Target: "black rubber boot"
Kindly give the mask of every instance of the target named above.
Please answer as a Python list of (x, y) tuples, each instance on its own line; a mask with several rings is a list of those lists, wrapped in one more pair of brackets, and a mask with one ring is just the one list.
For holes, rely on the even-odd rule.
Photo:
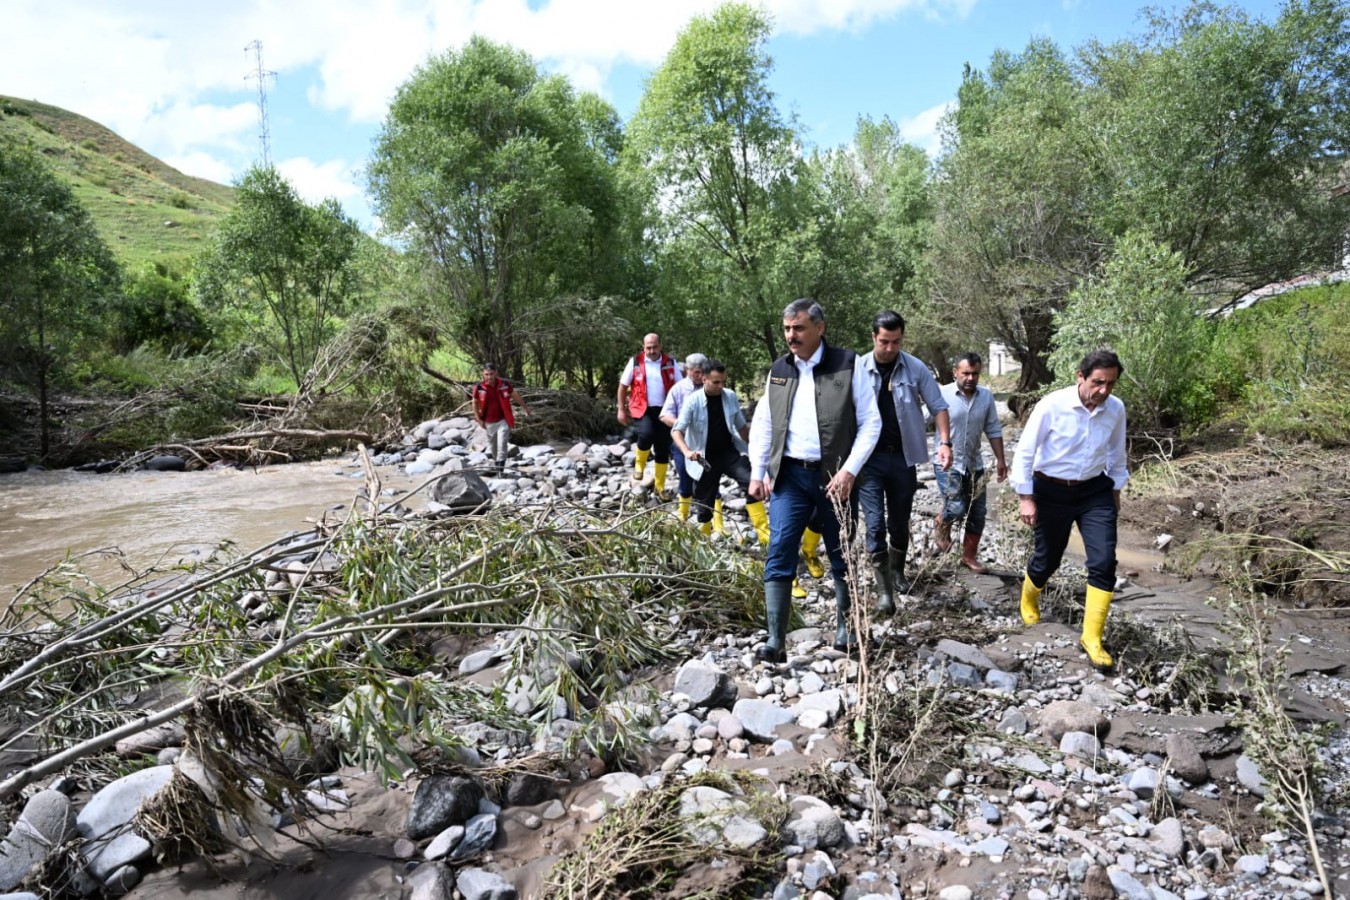
[(912, 591), (912, 582), (905, 576), (906, 554), (891, 547), (888, 552), (889, 558), (892, 590), (895, 595), (906, 595)]
[(877, 612), (886, 615), (893, 615), (896, 610), (892, 585), (892, 574), (887, 552), (883, 551), (871, 555), (877, 597), (876, 608)]
[(791, 580), (776, 580), (765, 582), (765, 601), (768, 636), (766, 643), (756, 651), (756, 657), (765, 662), (781, 663), (786, 661), (785, 642), (791, 610)]
[(849, 614), (851, 606), (851, 598), (846, 580), (837, 576), (834, 580), (836, 596), (836, 635), (833, 647), (837, 651), (847, 653), (856, 643), (856, 637), (849, 628)]

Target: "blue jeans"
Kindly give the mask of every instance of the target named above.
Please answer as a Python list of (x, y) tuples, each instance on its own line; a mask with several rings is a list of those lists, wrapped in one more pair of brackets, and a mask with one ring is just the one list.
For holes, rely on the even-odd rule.
[(796, 576), (801, 541), (808, 524), (820, 531), (835, 578), (843, 578), (847, 571), (840, 544), (840, 528), (831, 500), (826, 494), (821, 470), (810, 470), (785, 460), (781, 464), (771, 493), (769, 509), (770, 539), (766, 555), (764, 581), (790, 580)]
[(1115, 591), (1117, 516), (1112, 479), (1104, 474), (1076, 485), (1063, 485), (1037, 476), (1034, 481), (1033, 494), (1037, 508), (1037, 524), (1034, 530), (1034, 550), (1026, 571), (1033, 584), (1042, 588), (1059, 566), (1073, 525), (1077, 523), (1084, 546), (1089, 585), (1107, 592)]
[(687, 472), (684, 456), (676, 446), (672, 445), (671, 452), (671, 457), (678, 476), (678, 482), (677, 495), (682, 498), (692, 497), (694, 489), (694, 483)]
[(965, 517), (965, 533), (981, 535), (986, 526), (987, 504), (985, 470), (962, 474), (954, 469), (946, 471), (934, 465), (936, 483), (943, 501), (941, 516), (944, 522), (951, 523)]
[(865, 544), (869, 554), (885, 552), (888, 546), (899, 554), (902, 560), (906, 559), (910, 537), (909, 527), (914, 495), (917, 489), (917, 476), (915, 467), (906, 464), (903, 453), (874, 452), (860, 473), (855, 494), (857, 504), (861, 505), (865, 526)]

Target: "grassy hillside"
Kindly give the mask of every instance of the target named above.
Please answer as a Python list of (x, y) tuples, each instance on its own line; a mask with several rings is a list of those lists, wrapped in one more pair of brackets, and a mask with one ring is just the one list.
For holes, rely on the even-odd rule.
[(0, 95), (0, 139), (10, 138), (35, 148), (55, 171), (70, 184), (76, 196), (90, 212), (106, 242), (129, 271), (138, 271), (147, 263), (159, 263), (179, 272), (185, 271), (233, 202), (233, 188), (182, 174), (96, 122), (57, 107)]

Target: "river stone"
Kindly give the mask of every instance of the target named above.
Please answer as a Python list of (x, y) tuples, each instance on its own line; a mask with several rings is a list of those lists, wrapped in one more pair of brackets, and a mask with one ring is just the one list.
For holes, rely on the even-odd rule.
[(795, 708), (799, 716), (806, 711), (818, 711), (826, 715), (826, 725), (834, 721), (843, 710), (843, 696), (841, 691), (837, 689), (832, 689), (804, 695), (800, 698)]
[(1201, 784), (1209, 780), (1208, 768), (1194, 741), (1186, 734), (1175, 732), (1168, 735), (1166, 741), (1166, 752), (1169, 758), (1170, 768), (1181, 778), (1193, 784)]
[(1157, 771), (1149, 767), (1142, 767), (1129, 773), (1126, 783), (1127, 788), (1135, 794), (1139, 799), (1147, 801), (1152, 799), (1159, 786), (1159, 775)]
[(410, 900), (448, 900), (451, 896), (452, 877), (449, 869), (441, 862), (428, 862), (416, 868), (409, 877), (407, 882), (410, 889)]
[(944, 639), (939, 641), (934, 650), (952, 660), (983, 670), (988, 670), (996, 668), (996, 664), (985, 652), (976, 646), (949, 639)]
[(1107, 875), (1111, 886), (1115, 893), (1115, 897), (1130, 900), (1155, 900), (1153, 892), (1135, 877), (1120, 866), (1112, 865), (1107, 868)]
[(340, 750), (329, 734), (326, 726), (316, 723), (311, 725), (308, 736), (300, 727), (289, 724), (280, 725), (274, 735), (279, 755), (290, 773), (297, 778), (303, 778), (330, 773), (337, 769), (340, 761)]
[(687, 662), (677, 671), (673, 687), (673, 691), (687, 695), (693, 707), (719, 707), (736, 700), (736, 687), (727, 674), (717, 667), (699, 659), (695, 659)]
[(504, 797), (506, 806), (534, 806), (550, 798), (554, 782), (536, 773), (525, 772), (513, 776), (507, 786)]
[(0, 846), (0, 890), (9, 890), (21, 882), (50, 852), (70, 839), (75, 834), (75, 824), (70, 799), (63, 793), (49, 789), (38, 792), (26, 804), (20, 816), (10, 830), (9, 835)]
[(746, 732), (762, 741), (769, 742), (775, 740), (777, 727), (795, 722), (795, 713), (768, 701), (755, 699), (741, 699), (736, 702), (732, 714), (742, 723)]
[(1062, 736), (1059, 747), (1060, 751), (1065, 754), (1089, 759), (1096, 757), (1100, 752), (1100, 744), (1095, 735), (1080, 731), (1069, 731)]
[(1236, 777), (1240, 784), (1256, 796), (1264, 797), (1267, 790), (1267, 782), (1260, 772), (1255, 762), (1245, 754), (1241, 754), (1238, 758), (1236, 764)]
[(496, 873), (480, 868), (469, 867), (458, 872), (455, 885), (465, 900), (518, 900), (516, 888)]
[(108, 878), (104, 886), (105, 894), (110, 897), (119, 897), (129, 892), (139, 884), (143, 877), (141, 872), (135, 865), (125, 865), (113, 872)]
[(1101, 737), (1109, 726), (1108, 720), (1096, 707), (1076, 701), (1058, 700), (1050, 703), (1039, 713), (1038, 720), (1041, 730), (1054, 741), (1059, 741), (1067, 732), (1084, 732)]
[(978, 670), (973, 666), (959, 662), (950, 662), (947, 667), (947, 676), (952, 684), (962, 687), (977, 688), (983, 683)]
[(181, 457), (174, 455), (158, 455), (152, 457), (143, 464), (143, 468), (154, 471), (177, 472), (186, 471), (186, 461)]
[(459, 845), (465, 834), (465, 827), (461, 825), (452, 825), (435, 836), (422, 853), (424, 860), (432, 861), (442, 859)]
[(488, 668), (502, 658), (502, 652), (498, 649), (490, 648), (470, 653), (462, 659), (459, 666), (459, 674), (464, 675), (471, 675)]
[(132, 756), (156, 753), (164, 748), (181, 746), (185, 736), (184, 728), (181, 723), (171, 722), (152, 727), (141, 732), (118, 741), (115, 746), (116, 753), (120, 756)]
[(724, 791), (707, 786), (695, 786), (680, 794), (679, 807), (681, 817), (686, 820), (685, 827), (692, 840), (705, 845), (724, 845), (739, 849), (747, 849), (761, 842), (767, 835), (767, 831), (750, 813), (748, 803)]
[(492, 503), (492, 495), (489, 487), (478, 474), (472, 471), (461, 471), (448, 474), (434, 483), (431, 489), (431, 499), (448, 507), (457, 512), (470, 512)]
[(409, 809), (406, 831), (409, 838), (417, 840), (437, 834), (452, 825), (465, 823), (476, 814), (483, 795), (482, 787), (473, 779), (461, 776), (435, 775), (422, 780), (417, 789)]
[(1181, 822), (1174, 817), (1169, 817), (1157, 823), (1153, 828), (1150, 834), (1149, 839), (1159, 853), (1171, 859), (1180, 859), (1184, 851), (1184, 834)]
[(91, 874), (102, 883), (110, 874), (123, 866), (135, 863), (149, 856), (152, 844), (129, 827), (143, 802), (155, 796), (171, 782), (175, 766), (156, 766), (134, 772), (111, 783), (96, 793), (79, 813), (76, 821), (79, 834), (86, 842), (81, 851)]
[(830, 805), (812, 796), (803, 795), (792, 799), (789, 818), (783, 827), (789, 842), (808, 850), (834, 848), (846, 842), (847, 835), (843, 822)]
[(454, 860), (468, 859), (490, 850), (496, 837), (498, 829), (496, 815), (489, 813), (481, 813), (474, 816), (466, 823), (464, 837), (454, 849), (450, 858)]
[(717, 721), (717, 726), (718, 736), (725, 741), (730, 741), (742, 737), (745, 731), (744, 726), (738, 718), (733, 715), (727, 715)]

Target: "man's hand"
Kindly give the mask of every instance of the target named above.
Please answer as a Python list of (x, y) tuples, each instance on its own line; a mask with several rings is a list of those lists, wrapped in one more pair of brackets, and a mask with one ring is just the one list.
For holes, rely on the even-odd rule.
[(1037, 506), (1033, 496), (1019, 496), (1019, 516), (1021, 521), (1026, 525), (1030, 527), (1035, 527), (1038, 521)]
[(478, 426), (485, 429), (486, 423), (482, 417), (476, 417), (475, 420)]
[(953, 463), (953, 455), (951, 447), (947, 446), (945, 443), (938, 447), (937, 458), (939, 463), (943, 471), (949, 471)]
[(854, 485), (855, 476), (845, 469), (841, 469), (831, 480), (827, 486), (826, 491), (828, 496), (842, 500), (848, 500)]
[(628, 413), (625, 409), (619, 409), (617, 412), (617, 419), (620, 424), (626, 427), (630, 424), (630, 417)]
[(1005, 482), (1007, 478), (1007, 467), (1005, 462), (1001, 459), (997, 461), (997, 481), (1000, 483)]
[(748, 487), (748, 494), (751, 500), (758, 501), (763, 501), (767, 500), (770, 492), (770, 481), (766, 478), (750, 481)]

